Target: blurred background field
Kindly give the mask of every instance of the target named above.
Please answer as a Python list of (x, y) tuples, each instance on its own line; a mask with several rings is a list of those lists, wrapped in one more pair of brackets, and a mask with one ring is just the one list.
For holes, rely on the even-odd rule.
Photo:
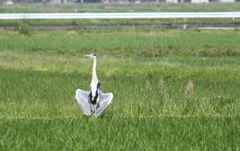
[(124, 58), (122, 57), (133, 58), (195, 58), (197, 52), (199, 57), (239, 57), (239, 53), (240, 45), (238, 41), (240, 40), (240, 32), (238, 29), (232, 30), (201, 30), (197, 29), (187, 30), (180, 30), (158, 29), (147, 28), (141, 29), (127, 28), (125, 29), (90, 30), (57, 31), (53, 32), (52, 31), (38, 32), (32, 31), (28, 29), (17, 32), (8, 31), (4, 30), (0, 31), (1, 37), (1, 45), (0, 49), (3, 54), (7, 52), (26, 52), (26, 54), (30, 54), (34, 53), (39, 54), (51, 54), (68, 56), (71, 58), (78, 58), (83, 56), (83, 54), (87, 54), (92, 52), (99, 53), (103, 56), (118, 58)]

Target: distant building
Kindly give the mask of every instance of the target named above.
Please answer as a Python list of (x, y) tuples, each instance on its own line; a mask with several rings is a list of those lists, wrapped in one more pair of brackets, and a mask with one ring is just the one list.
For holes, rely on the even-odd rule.
[(178, 0), (166, 0), (167, 3), (178, 3)]
[(61, 3), (61, 0), (50, 0), (50, 3), (59, 4)]
[(234, 0), (217, 0), (220, 2), (228, 3), (232, 3), (236, 1)]
[(13, 1), (9, 0), (7, 0), (6, 3), (6, 5), (13, 5), (14, 4)]
[(191, 0), (191, 3), (209, 3), (209, 0)]

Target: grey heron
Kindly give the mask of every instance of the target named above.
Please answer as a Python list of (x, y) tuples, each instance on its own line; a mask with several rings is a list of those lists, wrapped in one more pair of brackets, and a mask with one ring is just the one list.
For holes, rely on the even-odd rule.
[(102, 112), (107, 108), (110, 103), (112, 103), (113, 98), (113, 94), (111, 93), (102, 93), (99, 80), (98, 80), (96, 72), (97, 58), (98, 57), (94, 54), (86, 55), (86, 57), (93, 59), (92, 78), (90, 85), (89, 91), (85, 91), (80, 89), (77, 89), (75, 94), (75, 98), (84, 114), (88, 116), (91, 115), (91, 111), (95, 116), (96, 118), (101, 115)]

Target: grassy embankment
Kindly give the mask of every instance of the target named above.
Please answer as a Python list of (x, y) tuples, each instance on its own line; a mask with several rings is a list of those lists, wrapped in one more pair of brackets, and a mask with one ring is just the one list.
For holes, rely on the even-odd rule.
[[(163, 3), (157, 4), (154, 3), (150, 4), (143, 4), (139, 5), (133, 4), (125, 4), (121, 5), (111, 4), (107, 5), (99, 4), (77, 4), (59, 5), (41, 4), (36, 5), (32, 4), (26, 5), (4, 6), (0, 6), (0, 13), (76, 13), (84, 13), (113, 12), (235, 12), (239, 10), (240, 3), (212, 3), (200, 5), (198, 4), (171, 4)], [(93, 25), (97, 26), (106, 25), (114, 25), (112, 26), (121, 25), (154, 25), (169, 24), (173, 25), (180, 24), (239, 24), (240, 20), (239, 18), (220, 18), (190, 19), (181, 19), (74, 19), (57, 20), (48, 19), (50, 20), (42, 19), (23, 20), (31, 26), (44, 26), (48, 25), (53, 26), (61, 26), (72, 25), (76, 26)], [(1, 20), (0, 26), (17, 26), (21, 20)]]
[[(239, 57), (239, 31), (201, 31), (195, 30), (191, 31), (157, 30), (151, 31), (127, 29), (118, 31), (109, 30), (97, 31), (41, 32), (35, 32), (30, 36), (23, 36), (13, 32), (1, 31), (0, 60), (0, 150), (202, 150), (239, 150), (240, 138), (240, 119), (239, 68), (240, 59), (230, 57)], [(99, 56), (97, 71), (104, 92), (114, 92), (114, 101), (97, 120), (93, 116), (85, 117), (79, 108), (77, 102), (72, 98), (77, 87), (87, 91), (91, 76), (92, 60), (83, 59), (84, 54), (95, 53)], [(155, 57), (172, 57), (176, 59), (151, 59), (153, 47)], [(193, 58), (198, 51), (200, 58)], [(222, 55), (228, 58), (217, 58)], [(204, 57), (216, 57), (214, 58), (201, 58)]]

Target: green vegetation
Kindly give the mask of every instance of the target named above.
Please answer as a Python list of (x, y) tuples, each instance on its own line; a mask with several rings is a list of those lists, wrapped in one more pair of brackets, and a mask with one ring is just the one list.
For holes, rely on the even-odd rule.
[(199, 57), (240, 57), (240, 39), (240, 30), (232, 30), (228, 31), (224, 30), (216, 30), (212, 31), (206, 30), (178, 30), (156, 29), (147, 28), (141, 29), (127, 28), (129, 29), (90, 30), (65, 31), (63, 32), (31, 32), (32, 36), (24, 36), (15, 32), (0, 30), (1, 39), (0, 43), (1, 43), (0, 51), (18, 51), (28, 53), (58, 54), (76, 58), (82, 57), (82, 54), (87, 54), (91, 52), (94, 52), (98, 54), (104, 54), (107, 56), (113, 56), (119, 58), (127, 57), (136, 58), (153, 58), (151, 57), (159, 58), (168, 57), (183, 58), (195, 57), (198, 51)]
[(19, 34), (26, 35), (30, 35), (31, 33), (31, 29), (28, 24), (29, 23), (24, 22), (20, 22), (19, 25), (18, 29), (19, 33)]
[[(239, 150), (240, 146), (240, 100), (239, 87), (240, 83), (239, 30), (224, 31), (178, 30), (136, 29), (120, 29), (53, 32), (39, 32), (33, 31), (31, 35), (22, 35), (17, 32), (0, 30), (0, 142), (0, 150), (144, 150), (229, 150)], [(84, 54), (89, 54), (95, 52), (98, 56), (97, 74), (102, 86), (103, 92), (114, 92), (114, 101), (99, 118), (85, 117), (73, 97), (77, 88), (87, 90), (91, 79), (92, 60), (83, 58)], [(195, 58), (195, 52), (199, 52), (199, 58)]]
[[(232, 18), (220, 18), (222, 19), (217, 18), (209, 19), (210, 18), (200, 19), (183, 19), (179, 18), (181, 19), (67, 19), (63, 20), (57, 19), (53, 20), (45, 19), (40, 19), (36, 20), (36, 19), (27, 20), (27, 23), (32, 26), (108, 26), (131, 25), (131, 26), (136, 25), (134, 26), (141, 25), (172, 25), (172, 26), (176, 25), (189, 24), (189, 25), (200, 24), (212, 25), (213, 24), (222, 25), (231, 24), (235, 25), (240, 23), (240, 19), (235, 17), (234, 21)], [(21, 20), (1, 20), (0, 25), (1, 26), (18, 26), (18, 25)]]
[(125, 150), (147, 150), (151, 151), (158, 150), (198, 150), (202, 151), (215, 150), (238, 150), (239, 146), (239, 117), (234, 118), (228, 117), (192, 117), (188, 118), (180, 117), (161, 117), (157, 118), (127, 118), (109, 119), (105, 118), (99, 119), (86, 119), (82, 118), (74, 119), (70, 118), (54, 119), (35, 119), (29, 120), (25, 119), (12, 121), (6, 120), (0, 122), (1, 127), (0, 132), (3, 137), (1, 140), (0, 149), (5, 150), (74, 150), (78, 151), (91, 150), (114, 150), (118, 151)]

